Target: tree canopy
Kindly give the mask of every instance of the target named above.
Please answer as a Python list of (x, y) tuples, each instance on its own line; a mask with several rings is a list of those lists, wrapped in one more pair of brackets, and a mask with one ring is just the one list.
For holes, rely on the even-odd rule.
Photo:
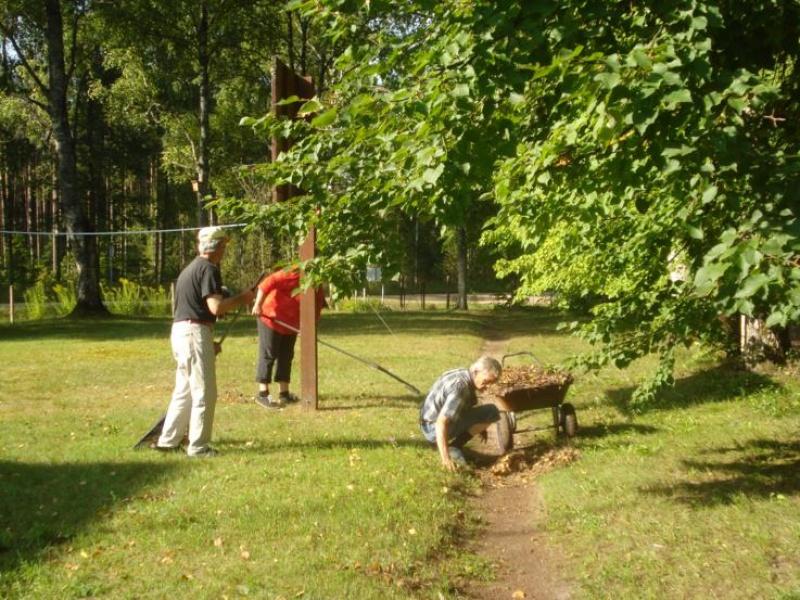
[(390, 260), (392, 214), (421, 214), (445, 228), (470, 221), (482, 205), (497, 213), (486, 222), (481, 242), (503, 252), (496, 265), (500, 274), (520, 277), (518, 296), (553, 290), (569, 305), (586, 307), (591, 318), (572, 325), (598, 349), (580, 364), (596, 367), (610, 362), (621, 367), (652, 351), (661, 355), (661, 367), (636, 398), (647, 399), (658, 386), (670, 381), (675, 347), (697, 340), (725, 341), (718, 316), (740, 314), (765, 319), (768, 326), (784, 326), (800, 317), (800, 226), (797, 220), (797, 53), (800, 7), (796, 2), (763, 0), (747, 6), (731, 1), (669, 0), (665, 2), (609, 3), (574, 0), (527, 3), (475, 1), (354, 2), (326, 0), (293, 4), (323, 22), (333, 39), (358, 32), (335, 63), (340, 76), (327, 93), (303, 104), (299, 112), (308, 118), (291, 123), (268, 116), (244, 121), (265, 134), (289, 136), (297, 142), (291, 151), (261, 169), (267, 181), (291, 181), (307, 193), (287, 204), (267, 207), (232, 202), (228, 209), (255, 221), (270, 219), (296, 235), (311, 222), (319, 227), (321, 256), (315, 267), (345, 285), (354, 267)]

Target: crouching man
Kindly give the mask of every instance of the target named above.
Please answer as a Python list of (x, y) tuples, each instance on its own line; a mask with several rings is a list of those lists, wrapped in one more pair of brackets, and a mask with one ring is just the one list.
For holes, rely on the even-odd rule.
[(461, 368), (447, 371), (436, 380), (422, 405), (420, 413), (420, 427), (426, 439), (438, 447), (443, 466), (452, 471), (466, 464), (462, 449), (465, 443), (475, 435), (482, 434), (490, 424), (498, 421), (500, 417), (498, 408), (493, 404), (477, 405), (476, 390), (482, 390), (497, 381), (503, 369), (498, 361), (488, 356), (482, 356), (468, 368)]

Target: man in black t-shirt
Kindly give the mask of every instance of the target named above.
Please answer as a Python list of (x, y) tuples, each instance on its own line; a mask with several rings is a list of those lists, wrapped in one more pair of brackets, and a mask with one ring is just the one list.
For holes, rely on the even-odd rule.
[(175, 290), (175, 308), (171, 336), (172, 351), (177, 363), (175, 386), (156, 448), (160, 450), (176, 450), (187, 431), (189, 443), (187, 453), (190, 457), (214, 455), (214, 450), (208, 445), (211, 437), (217, 393), (215, 367), (215, 356), (222, 348), (213, 341), (213, 328), (217, 318), (237, 306), (250, 303), (254, 297), (252, 289), (235, 296), (226, 298), (223, 293), (219, 264), (224, 254), (228, 238), (221, 227), (205, 227), (198, 232), (198, 256), (180, 273)]

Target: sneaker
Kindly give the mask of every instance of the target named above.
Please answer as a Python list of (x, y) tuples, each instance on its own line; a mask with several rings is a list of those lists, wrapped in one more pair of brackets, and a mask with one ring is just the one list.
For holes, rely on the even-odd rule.
[(300, 401), (299, 397), (294, 394), (290, 392), (286, 391), (287, 392), (279, 392), (279, 399), (285, 403), (290, 404), (296, 403)]
[(208, 458), (212, 457), (217, 456), (218, 452), (213, 448), (209, 446), (207, 446), (193, 455), (187, 455), (191, 458)]
[(255, 401), (258, 405), (266, 409), (275, 410), (279, 410), (283, 408), (283, 404), (280, 400), (280, 397), (278, 400), (274, 400), (271, 395), (262, 395), (260, 394), (256, 396)]

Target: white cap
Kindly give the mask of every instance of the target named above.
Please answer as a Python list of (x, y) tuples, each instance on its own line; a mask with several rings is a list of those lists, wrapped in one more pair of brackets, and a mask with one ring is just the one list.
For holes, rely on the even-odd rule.
[(223, 228), (215, 226), (201, 228), (198, 233), (198, 243), (200, 253), (209, 253), (215, 251), (221, 241), (230, 239)]

